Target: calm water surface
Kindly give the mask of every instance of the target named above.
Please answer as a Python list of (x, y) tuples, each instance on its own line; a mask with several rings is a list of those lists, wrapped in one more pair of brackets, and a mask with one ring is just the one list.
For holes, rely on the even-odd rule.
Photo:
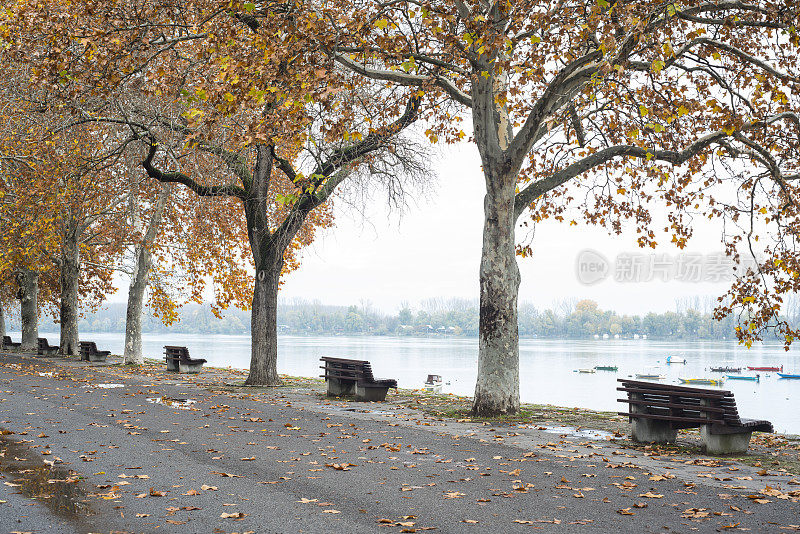
[[(786, 352), (778, 345), (758, 345), (749, 350), (732, 342), (673, 342), (642, 340), (581, 340), (575, 341), (526, 339), (520, 342), (521, 401), (616, 411), (622, 407), (616, 401), (622, 394), (616, 391), (616, 379), (644, 372), (652, 372), (666, 376), (665, 382), (678, 383), (678, 377), (718, 377), (722, 374), (706, 371), (709, 366), (784, 366), (785, 372), (800, 373), (800, 361), (797, 350)], [(402, 388), (421, 388), (427, 374), (441, 374), (444, 381), (443, 392), (470, 396), (474, 391), (477, 365), (477, 339), (386, 337), (313, 337), (279, 336), (279, 373), (311, 377), (320, 375), (319, 357), (328, 356), (370, 360), (377, 378), (396, 378)], [(733, 391), (742, 417), (767, 419), (773, 422), (777, 431), (800, 434), (800, 380), (780, 379), (775, 373), (761, 373), (761, 382), (728, 380), (723, 388)], [(149, 357), (161, 357), (164, 345), (186, 345), (193, 357), (205, 358), (213, 366), (248, 368), (250, 356), (250, 336), (169, 334), (161, 335), (145, 334), (143, 340), (144, 354)], [(87, 334), (85, 338), (97, 341), (99, 348), (121, 355), (125, 337), (120, 334)], [(578, 374), (575, 369), (615, 364), (620, 371)], [(664, 364), (667, 354), (686, 359), (686, 364)], [(43, 334), (53, 343), (57, 342), (58, 334)]]

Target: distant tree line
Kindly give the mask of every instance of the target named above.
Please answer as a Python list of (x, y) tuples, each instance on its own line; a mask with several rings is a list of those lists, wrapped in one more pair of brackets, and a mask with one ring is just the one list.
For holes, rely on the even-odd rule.
[[(638, 315), (621, 315), (613, 311), (603, 310), (593, 300), (566, 299), (544, 310), (524, 302), (519, 309), (519, 330), (521, 336), (560, 339), (580, 339), (606, 336), (625, 338), (646, 336), (653, 339), (717, 340), (734, 338), (735, 319), (730, 317), (722, 321), (714, 320), (711, 314), (713, 299), (693, 299), (676, 302), (676, 311)], [(479, 313), (477, 303), (464, 299), (430, 299), (415, 307), (403, 302), (396, 314), (383, 314), (368, 302), (347, 306), (335, 306), (300, 300), (281, 302), (278, 313), (278, 327), (281, 334), (303, 335), (447, 336), (477, 337)], [(192, 304), (184, 307), (178, 321), (169, 327), (150, 314), (145, 314), (142, 330), (148, 333), (176, 333), (250, 335), (250, 312), (229, 308), (217, 317), (210, 306)], [(113, 303), (96, 312), (85, 312), (78, 323), (82, 332), (124, 333), (126, 306), (122, 303)], [(43, 317), (40, 328), (44, 331), (54, 330), (53, 317)], [(795, 323), (800, 317), (800, 307), (793, 302), (787, 307), (793, 313), (790, 319)], [(19, 318), (11, 317), (9, 330), (19, 330)]]

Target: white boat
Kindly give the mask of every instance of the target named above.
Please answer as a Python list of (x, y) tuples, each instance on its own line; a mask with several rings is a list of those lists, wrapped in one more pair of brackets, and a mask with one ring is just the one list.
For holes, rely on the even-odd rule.
[(581, 373), (592, 374), (596, 372), (595, 369), (591, 368), (583, 368), (575, 370), (575, 372)]
[(432, 392), (437, 393), (441, 392), (442, 384), (442, 380), (441, 375), (429, 374), (424, 384), (424, 389)]
[(641, 379), (661, 380), (665, 378), (665, 376), (664, 375), (654, 374), (640, 374), (638, 373), (634, 375), (636, 378)]

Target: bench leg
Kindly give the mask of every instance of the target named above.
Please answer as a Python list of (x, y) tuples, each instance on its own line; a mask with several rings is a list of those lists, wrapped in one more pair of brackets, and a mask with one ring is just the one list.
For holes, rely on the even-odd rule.
[(632, 421), (632, 437), (633, 441), (644, 443), (675, 443), (677, 436), (677, 430), (670, 427), (670, 423), (644, 418), (634, 418)]
[(355, 392), (355, 382), (352, 380), (343, 380), (330, 378), (326, 380), (327, 384), (327, 396), (342, 396), (353, 395)]
[(748, 448), (752, 432), (747, 432), (732, 434), (712, 434), (709, 425), (703, 425), (700, 430), (705, 452), (711, 455), (744, 454)]
[(168, 359), (167, 361), (166, 359), (166, 370), (169, 371), (173, 372), (177, 372), (179, 371), (178, 366), (174, 360), (172, 360)]
[(195, 374), (199, 373), (201, 369), (203, 364), (188, 364), (179, 362), (178, 367), (178, 372), (181, 373)]
[(389, 388), (384, 386), (378, 387), (367, 387), (356, 385), (356, 400), (363, 401), (385, 401), (386, 396)]
[(88, 360), (91, 362), (98, 363), (96, 362), (101, 362), (105, 363), (106, 361), (106, 355), (89, 355)]

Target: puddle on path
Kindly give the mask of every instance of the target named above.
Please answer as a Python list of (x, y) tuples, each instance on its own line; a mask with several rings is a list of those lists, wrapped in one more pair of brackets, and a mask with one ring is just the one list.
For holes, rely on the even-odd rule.
[(161, 397), (155, 397), (146, 399), (148, 403), (155, 404), (160, 404), (174, 408), (183, 409), (190, 409), (197, 401), (193, 399), (183, 398), (174, 398), (163, 396)]
[(37, 453), (20, 443), (7, 438), (5, 434), (0, 436), (0, 468), (6, 475), (5, 483), (20, 493), (45, 505), (48, 509), (61, 518), (79, 522), (92, 513), (86, 494), (80, 486), (78, 475), (65, 469), (47, 465)]
[(393, 412), (377, 410), (373, 410), (354, 408), (336, 407), (332, 407), (330, 406), (326, 408), (329, 410), (349, 412), (358, 413), (378, 415), (395, 415)]
[(608, 440), (614, 437), (613, 433), (601, 430), (577, 428), (568, 426), (525, 425), (519, 425), (518, 428), (526, 428), (540, 430), (549, 433), (566, 435), (593, 440)]

